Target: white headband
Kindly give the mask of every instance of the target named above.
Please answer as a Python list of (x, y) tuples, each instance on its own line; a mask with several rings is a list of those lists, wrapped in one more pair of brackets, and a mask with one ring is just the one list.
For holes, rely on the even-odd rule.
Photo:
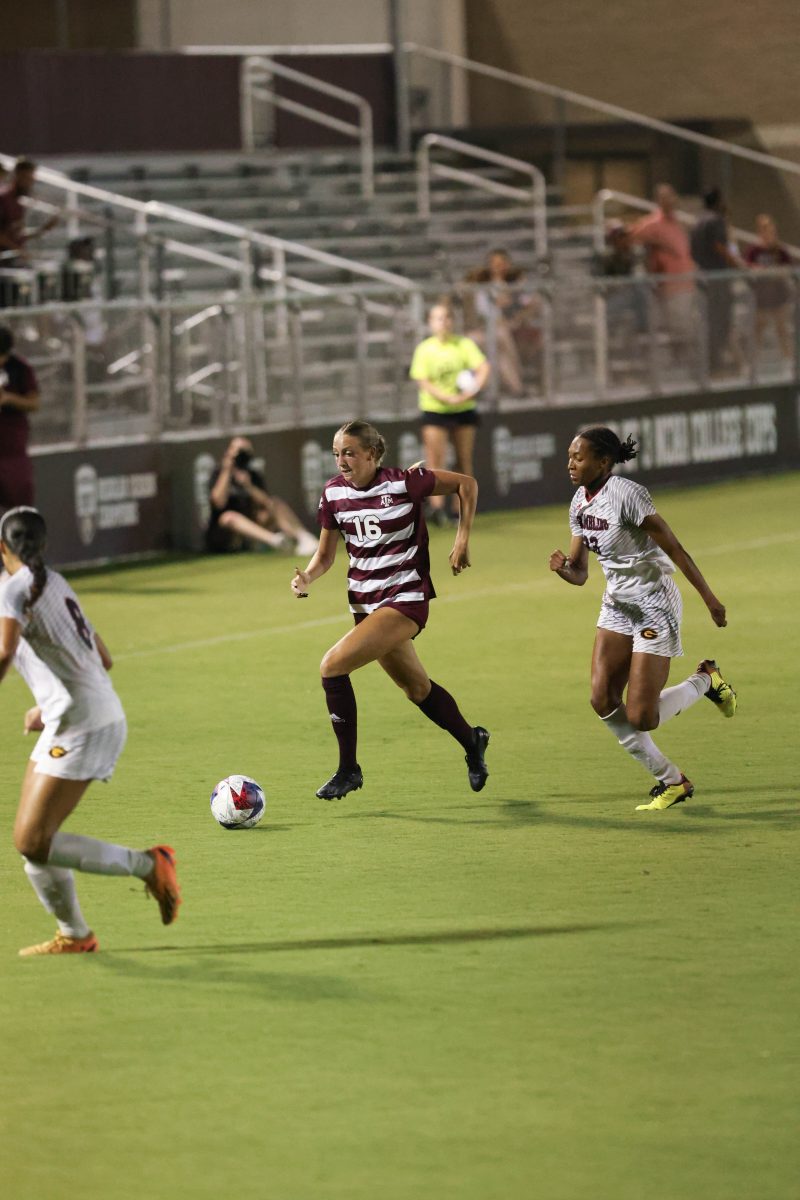
[(0, 520), (0, 540), (3, 540), (3, 529), (7, 519), (18, 514), (28, 512), (40, 515), (37, 509), (33, 507), (24, 505), (15, 507), (6, 511)]

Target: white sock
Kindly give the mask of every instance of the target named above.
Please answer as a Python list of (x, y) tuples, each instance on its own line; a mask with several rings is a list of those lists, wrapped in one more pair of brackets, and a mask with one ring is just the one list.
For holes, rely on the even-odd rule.
[(71, 871), (62, 868), (38, 864), (24, 859), (24, 869), (40, 901), (46, 910), (56, 917), (60, 931), (68, 937), (83, 938), (89, 934), (90, 930), (83, 917), (77, 897), (73, 875)]
[(628, 719), (624, 703), (611, 713), (601, 719), (623, 748), (651, 774), (661, 781), (676, 783), (681, 779), (681, 770), (663, 755), (647, 732), (636, 730)]
[(706, 694), (711, 684), (710, 676), (704, 673), (695, 673), (679, 684), (665, 689), (660, 694), (658, 706), (659, 712), (659, 725), (685, 710)]
[(94, 839), (80, 835), (58, 832), (52, 838), (48, 860), (48, 865), (73, 868), (83, 872), (105, 875), (146, 877), (153, 870), (153, 860), (148, 853)]

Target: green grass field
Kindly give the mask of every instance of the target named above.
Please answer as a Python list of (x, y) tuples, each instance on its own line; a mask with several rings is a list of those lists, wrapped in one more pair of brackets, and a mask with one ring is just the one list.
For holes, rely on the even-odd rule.
[[(50, 935), (53, 925), (28, 886), (9, 834), (29, 744), (18, 733), (29, 694), (14, 674), (0, 688), (4, 778), (2, 805), (2, 1189), (5, 1200), (211, 1200), (584, 1200), (789, 1200), (800, 1195), (797, 1132), (797, 869), (792, 835), (797, 811), (797, 576), (799, 475), (658, 494), (657, 503), (729, 609), (729, 628), (716, 630), (696, 594), (683, 583), (685, 659), (674, 665), (673, 682), (715, 655), (740, 693), (740, 713), (729, 723), (703, 700), (655, 736), (696, 783), (695, 800), (663, 813), (634, 814), (651, 781), (602, 728), (588, 706), (588, 666), (601, 587), (597, 564), (585, 589), (569, 588), (546, 570), (549, 551), (569, 541), (564, 509), (479, 516), (471, 572), (449, 577), (447, 533), (431, 535), (437, 599), (418, 649), (432, 676), (454, 691), (468, 719), (491, 729), (490, 782), (479, 796), (469, 792), (461, 749), (415, 710), (376, 666), (356, 675), (365, 788), (335, 804), (314, 797), (337, 760), (318, 677), (320, 655), (348, 627), (342, 563), (300, 604), (288, 592), (292, 561), (272, 556), (174, 562), (81, 575), (74, 582), (86, 610), (117, 656), (113, 677), (129, 714), (130, 741), (111, 785), (94, 784), (68, 828), (139, 847), (166, 840), (177, 848), (185, 901), (177, 924), (165, 930), (139, 881), (80, 876), (78, 892), (103, 949), (94, 957), (18, 960), (17, 948)], [(250, 833), (225, 833), (209, 817), (212, 784), (235, 770), (256, 776), (268, 792), (267, 817)]]

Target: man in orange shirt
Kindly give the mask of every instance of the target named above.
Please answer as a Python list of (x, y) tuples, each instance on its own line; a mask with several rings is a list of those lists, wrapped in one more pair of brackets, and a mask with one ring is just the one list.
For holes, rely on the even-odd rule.
[(670, 184), (662, 183), (656, 186), (654, 197), (659, 209), (637, 221), (629, 229), (630, 241), (646, 246), (646, 267), (648, 272), (663, 277), (655, 289), (667, 331), (680, 343), (694, 342), (697, 324), (695, 285), (692, 277), (696, 269), (691, 253), (689, 235), (675, 215), (678, 197)]

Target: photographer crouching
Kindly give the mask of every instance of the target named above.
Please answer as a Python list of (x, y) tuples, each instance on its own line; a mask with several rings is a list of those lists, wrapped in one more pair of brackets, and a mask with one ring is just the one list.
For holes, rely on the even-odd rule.
[(242, 551), (260, 545), (279, 550), (292, 550), (303, 555), (313, 554), (318, 544), (317, 538), (309, 532), (286, 502), (268, 493), (264, 477), (253, 465), (253, 446), (247, 438), (237, 436), (232, 439), (219, 466), (212, 475), (209, 484), (211, 514), (205, 537), (206, 549), (212, 553), (228, 553)]

